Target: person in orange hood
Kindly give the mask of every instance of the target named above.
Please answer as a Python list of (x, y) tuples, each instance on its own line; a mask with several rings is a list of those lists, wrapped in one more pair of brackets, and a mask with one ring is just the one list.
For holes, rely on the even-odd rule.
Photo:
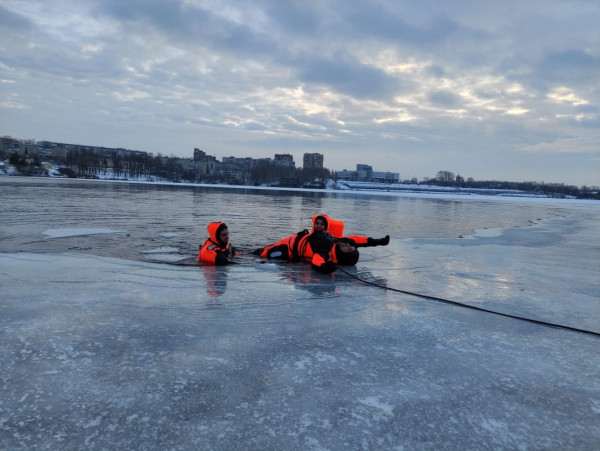
[(233, 257), (235, 254), (235, 250), (229, 241), (229, 232), (226, 224), (222, 222), (212, 222), (207, 227), (209, 236), (200, 248), (198, 255), (198, 260), (205, 264), (214, 265), (225, 265), (233, 263)]
[[(313, 269), (325, 273), (331, 273), (337, 269), (337, 264), (346, 265), (355, 265), (360, 257), (357, 247), (365, 247), (389, 244), (389, 235), (381, 239), (375, 239), (361, 235), (343, 236), (343, 222), (333, 220), (326, 215), (321, 214), (313, 216), (313, 226), (310, 233), (306, 230), (284, 238), (269, 246), (251, 252), (263, 258), (275, 258), (290, 261), (301, 261), (310, 262)], [(335, 223), (335, 230), (329, 227)]]

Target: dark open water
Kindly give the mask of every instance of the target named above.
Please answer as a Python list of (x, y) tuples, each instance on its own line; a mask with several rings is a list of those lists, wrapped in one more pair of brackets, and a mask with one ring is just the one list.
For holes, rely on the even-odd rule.
[[(367, 194), (363, 193), (260, 190), (249, 188), (222, 188), (210, 186), (163, 185), (116, 182), (0, 177), (0, 234), (2, 252), (56, 252), (71, 251), (136, 260), (148, 258), (146, 252), (165, 246), (176, 248), (180, 257), (194, 256), (206, 235), (206, 226), (210, 221), (224, 220), (230, 228), (230, 239), (238, 248), (251, 249), (265, 245), (310, 226), (312, 214), (323, 213), (344, 221), (346, 233), (381, 237), (389, 234), (393, 239), (414, 238), (454, 238), (470, 235), (477, 229), (522, 227), (534, 224), (542, 220), (577, 212), (578, 206), (553, 202), (514, 202), (498, 199), (467, 196), (463, 199)], [(44, 232), (56, 229), (83, 229), (87, 228), (113, 229), (122, 233), (91, 236), (83, 240), (77, 236), (48, 239)]]

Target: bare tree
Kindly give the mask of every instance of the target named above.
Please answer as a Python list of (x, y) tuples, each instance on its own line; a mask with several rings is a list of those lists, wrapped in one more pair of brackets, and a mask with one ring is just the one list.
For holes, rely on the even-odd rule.
[(435, 178), (438, 183), (444, 186), (452, 185), (455, 181), (455, 175), (453, 172), (449, 171), (444, 171), (442, 170), (437, 172), (437, 174)]

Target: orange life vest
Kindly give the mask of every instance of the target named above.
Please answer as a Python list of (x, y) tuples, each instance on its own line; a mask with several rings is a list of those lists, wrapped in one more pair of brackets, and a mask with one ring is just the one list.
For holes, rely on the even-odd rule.
[(236, 254), (232, 245), (228, 242), (224, 245), (219, 239), (219, 235), (223, 228), (228, 227), (222, 222), (212, 222), (207, 227), (209, 238), (206, 239), (200, 249), (198, 255), (198, 260), (206, 264), (213, 265), (224, 265), (232, 262), (232, 257)]

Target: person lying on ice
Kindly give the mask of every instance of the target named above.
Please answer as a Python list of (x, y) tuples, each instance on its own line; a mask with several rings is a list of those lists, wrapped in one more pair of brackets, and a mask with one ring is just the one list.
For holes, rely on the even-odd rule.
[(269, 246), (251, 252), (263, 258), (275, 258), (290, 261), (301, 261), (310, 262), (313, 268), (324, 273), (331, 273), (337, 269), (337, 264), (346, 265), (355, 265), (359, 258), (358, 247), (368, 247), (389, 244), (389, 235), (381, 239), (376, 239), (359, 235), (343, 236), (343, 222), (333, 220), (326, 215), (321, 214), (313, 217), (313, 226), (310, 233), (306, 230), (284, 238)]
[(212, 222), (207, 227), (209, 236), (200, 248), (198, 255), (198, 260), (205, 264), (214, 265), (226, 265), (234, 262), (232, 259), (235, 254), (235, 250), (229, 241), (229, 232), (226, 224), (222, 222)]

